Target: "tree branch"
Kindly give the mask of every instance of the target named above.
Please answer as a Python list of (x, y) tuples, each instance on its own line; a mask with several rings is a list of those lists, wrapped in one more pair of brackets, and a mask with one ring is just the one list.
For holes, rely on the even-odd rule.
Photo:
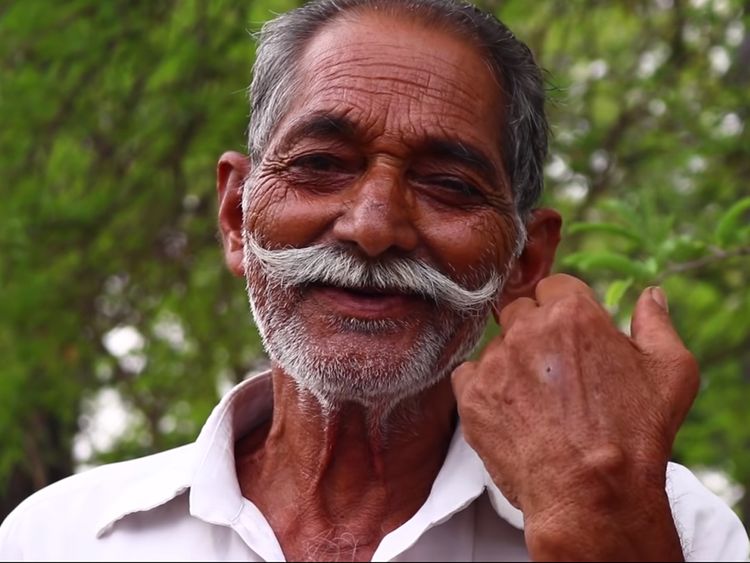
[(670, 264), (665, 268), (657, 279), (660, 282), (672, 275), (700, 269), (713, 264), (733, 258), (743, 256), (750, 256), (750, 245), (729, 250), (725, 250), (714, 247), (711, 248), (711, 253), (698, 259), (686, 262)]

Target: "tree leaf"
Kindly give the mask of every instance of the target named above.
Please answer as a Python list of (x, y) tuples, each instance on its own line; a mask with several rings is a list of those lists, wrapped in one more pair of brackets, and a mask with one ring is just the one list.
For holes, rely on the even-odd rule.
[(585, 233), (602, 234), (620, 237), (636, 243), (640, 248), (643, 244), (643, 238), (635, 231), (624, 226), (612, 223), (600, 223), (578, 222), (571, 225), (568, 229), (568, 234)]
[(609, 286), (605, 295), (604, 303), (608, 308), (613, 308), (618, 306), (622, 298), (633, 283), (633, 278), (629, 278), (625, 279), (614, 280)]
[(624, 255), (606, 251), (597, 251), (595, 252), (583, 251), (569, 255), (563, 260), (563, 264), (567, 266), (574, 266), (585, 272), (604, 271), (610, 271), (620, 275), (642, 280), (651, 278), (653, 274), (650, 269), (642, 263), (628, 257)]
[(738, 201), (727, 210), (724, 213), (718, 221), (714, 234), (716, 242), (723, 247), (729, 246), (737, 239), (736, 235), (740, 231), (741, 223), (741, 219), (744, 213), (750, 209), (750, 196), (742, 198)]

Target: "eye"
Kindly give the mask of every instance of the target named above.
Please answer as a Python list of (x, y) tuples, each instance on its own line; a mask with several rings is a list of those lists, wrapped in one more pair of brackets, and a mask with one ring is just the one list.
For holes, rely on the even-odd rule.
[(457, 178), (447, 177), (449, 178), (441, 178), (436, 181), (436, 184), (447, 189), (458, 192), (464, 195), (471, 196), (480, 195), (481, 193), (479, 189), (472, 184)]
[(295, 158), (290, 164), (290, 168), (303, 169), (316, 172), (336, 172), (345, 170), (345, 166), (343, 162), (333, 155), (322, 153), (315, 153)]
[(333, 152), (329, 151), (320, 151), (316, 152), (308, 151), (289, 158), (283, 171), (286, 182), (295, 187), (313, 193), (331, 193), (339, 191), (349, 185), (358, 172), (358, 162), (355, 156), (344, 151)]
[(474, 184), (461, 178), (453, 176), (433, 176), (423, 180), (422, 182), (438, 188), (453, 195), (476, 199), (483, 197), (483, 192)]

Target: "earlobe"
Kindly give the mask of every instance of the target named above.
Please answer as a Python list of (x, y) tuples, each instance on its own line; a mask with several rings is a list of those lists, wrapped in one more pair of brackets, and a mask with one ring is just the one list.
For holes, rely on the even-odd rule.
[(557, 211), (546, 208), (540, 208), (533, 211), (527, 223), (527, 242), (523, 251), (512, 268), (498, 302), (493, 308), (493, 315), (497, 321), (499, 311), (512, 301), (520, 297), (534, 297), (534, 291), (538, 282), (550, 274), (559, 242), (562, 224), (562, 219)]
[(228, 268), (232, 273), (240, 277), (244, 276), (243, 265), (243, 253), (242, 230), (243, 225), (242, 202), (242, 194), (244, 182), (250, 169), (249, 162), (246, 156), (234, 151), (228, 151), (221, 155), (217, 165), (218, 222), (224, 250), (225, 261)]

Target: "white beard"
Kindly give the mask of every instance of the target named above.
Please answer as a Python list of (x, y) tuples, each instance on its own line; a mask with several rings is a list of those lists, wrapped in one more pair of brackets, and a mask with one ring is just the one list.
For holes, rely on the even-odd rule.
[[(356, 402), (385, 417), (402, 399), (415, 395), (440, 381), (471, 353), (482, 336), (489, 309), (463, 316), (451, 311), (443, 312), (429, 325), (425, 324), (412, 344), (405, 348), (384, 350), (376, 346), (348, 349), (344, 352), (327, 348), (325, 342), (319, 342), (311, 336), (306, 321), (299, 312), (300, 292), (295, 288), (286, 288), (269, 280), (257, 258), (250, 254), (245, 257), (248, 293), (253, 314), (265, 348), (271, 360), (293, 379), (301, 392), (311, 394), (327, 413), (345, 402)], [(329, 328), (340, 334), (364, 335), (393, 334), (405, 329), (409, 321), (367, 321), (333, 315), (324, 319)], [(458, 337), (460, 341), (447, 352), (447, 347)]]
[[(471, 320), (469, 333), (449, 357), (443, 358), (445, 347), (458, 330), (456, 322), (440, 327), (423, 327), (413, 344), (407, 348), (385, 351), (377, 347), (348, 350), (343, 354), (313, 341), (302, 318), (297, 313), (283, 319), (269, 311), (254, 307), (253, 311), (265, 346), (270, 356), (296, 383), (299, 389), (313, 395), (326, 411), (348, 401), (356, 402), (382, 413), (388, 412), (403, 399), (416, 394), (438, 382), (469, 355), (481, 337), (485, 323), (485, 316)], [(376, 339), (378, 333), (394, 332), (394, 327), (383, 327), (371, 322), (350, 318), (328, 319), (343, 334), (350, 333), (371, 334)]]

